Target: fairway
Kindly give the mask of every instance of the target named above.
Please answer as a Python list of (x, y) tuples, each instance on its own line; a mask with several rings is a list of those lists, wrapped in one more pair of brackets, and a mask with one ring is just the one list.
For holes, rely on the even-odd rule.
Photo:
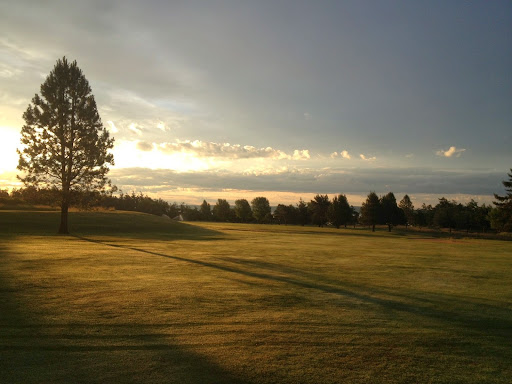
[(512, 383), (512, 241), (436, 238), (419, 232), (373, 233), (365, 229), (341, 229), (289, 226), (212, 223), (178, 223), (145, 214), (121, 212), (74, 212), (70, 214), (70, 236), (56, 235), (59, 212), (0, 211), (0, 383), (126, 383), (130, 382), (173, 383)]

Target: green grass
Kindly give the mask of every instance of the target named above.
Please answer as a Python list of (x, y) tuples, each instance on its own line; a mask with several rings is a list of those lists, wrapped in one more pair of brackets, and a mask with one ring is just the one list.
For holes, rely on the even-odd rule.
[(88, 382), (227, 383), (512, 383), (512, 242), (492, 240), (434, 238), (422, 233), (372, 233), (366, 230), (209, 223), (192, 224), (178, 223), (143, 214), (117, 212), (71, 213), (73, 236), (55, 236), (59, 212), (0, 211), (0, 383)]

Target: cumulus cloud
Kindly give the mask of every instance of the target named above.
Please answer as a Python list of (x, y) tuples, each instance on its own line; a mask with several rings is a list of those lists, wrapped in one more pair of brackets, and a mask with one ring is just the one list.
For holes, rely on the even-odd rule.
[(339, 152), (335, 152), (331, 153), (330, 157), (333, 158), (341, 157), (342, 158), (347, 159), (351, 159), (351, 155), (349, 154), (347, 150), (344, 150)]
[(360, 158), (365, 161), (375, 161), (376, 159), (376, 157), (366, 157), (364, 154), (360, 154)]
[(454, 146), (452, 146), (447, 150), (440, 150), (436, 152), (437, 155), (443, 157), (451, 157), (455, 156), (456, 157), (460, 157), (461, 155), (466, 149), (459, 149)]
[(311, 157), (309, 153), (309, 150), (294, 150), (293, 155), (290, 157), (294, 160), (307, 160)]
[(199, 140), (192, 141), (188, 140), (183, 141), (177, 140), (178, 141), (158, 144), (157, 147), (161, 151), (169, 153), (180, 152), (187, 152), (196, 154), (197, 156), (233, 159), (267, 158), (277, 160), (285, 159), (292, 160), (305, 160), (310, 159), (309, 150), (295, 150), (292, 154), (288, 154), (281, 150), (275, 149), (271, 147), (259, 148), (248, 145), (244, 146), (237, 144), (208, 142)]

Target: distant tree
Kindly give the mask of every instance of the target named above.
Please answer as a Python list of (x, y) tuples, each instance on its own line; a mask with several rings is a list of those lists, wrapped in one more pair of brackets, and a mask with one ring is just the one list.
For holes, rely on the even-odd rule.
[(433, 221), (434, 225), (443, 228), (449, 228), (450, 233), (456, 228), (457, 224), (457, 215), (458, 209), (456, 201), (450, 201), (443, 197), (439, 199), (439, 203), (436, 205), (435, 210)]
[(198, 221), (203, 220), (203, 216), (200, 210), (199, 211), (197, 207), (191, 207), (187, 205), (182, 205), (181, 208), (181, 213), (184, 220), (189, 221)]
[(113, 156), (109, 151), (114, 146), (107, 130), (103, 127), (89, 83), (75, 61), (70, 64), (65, 57), (58, 60), (54, 68), (41, 86), (41, 96), (35, 95), (23, 116), (25, 123), (21, 132), (22, 149), (18, 151), (19, 159), (18, 169), (26, 173), (18, 178), (27, 186), (56, 187), (60, 192), (61, 216), (59, 233), (68, 233), (68, 211), (73, 190), (102, 190), (108, 183), (106, 176), (110, 165), (114, 164)]
[(507, 173), (509, 179), (501, 182), (505, 188), (506, 194), (502, 196), (497, 194), (494, 194), (495, 199), (494, 203), (497, 211), (493, 215), (493, 227), (501, 231), (512, 231), (512, 168), (510, 168), (511, 173)]
[(347, 199), (345, 195), (340, 194), (340, 195), (334, 197), (331, 203), (328, 208), (327, 215), (328, 221), (338, 229), (342, 224), (346, 228), (347, 224), (351, 222), (353, 212), (352, 208), (349, 204)]
[(255, 197), (251, 202), (253, 216), (258, 223), (263, 223), (271, 221), (271, 209), (269, 201), (266, 197)]
[(311, 200), (308, 206), (313, 224), (320, 226), (318, 227), (323, 227), (327, 223), (328, 219), (327, 213), (331, 203), (329, 200), (328, 195), (316, 195), (313, 200)]
[(406, 228), (406, 230), (409, 225), (414, 225), (415, 221), (415, 215), (414, 206), (409, 196), (406, 194), (400, 202), (398, 207), (402, 210)]
[(274, 217), (279, 224), (298, 224), (298, 212), (297, 208), (292, 205), (288, 205), (279, 204), (274, 212)]
[(356, 210), (354, 206), (351, 206), (351, 217), (350, 224), (351, 224), (355, 227), (359, 220), (360, 212)]
[(386, 224), (388, 227), (388, 231), (391, 232), (392, 227), (400, 223), (402, 217), (401, 212), (397, 205), (396, 199), (392, 191), (380, 198), (380, 219), (382, 224)]
[(297, 210), (297, 223), (303, 226), (309, 222), (309, 213), (307, 204), (301, 198), (298, 203), (296, 208)]
[(370, 192), (366, 200), (362, 205), (360, 213), (360, 219), (363, 224), (371, 226), (373, 232), (375, 232), (375, 226), (378, 222), (380, 217), (380, 201), (378, 197), (375, 192)]
[(417, 209), (415, 212), (415, 219), (414, 217), (415, 222), (420, 228), (425, 227), (431, 227), (433, 224), (433, 219), (435, 212), (435, 211), (431, 204), (427, 205), (423, 203), (421, 208)]
[(202, 220), (207, 221), (211, 221), (212, 217), (211, 207), (209, 203), (206, 202), (206, 200), (203, 200), (203, 202), (201, 205), (199, 210), (201, 215)]
[(235, 214), (238, 219), (239, 220), (244, 223), (251, 221), (252, 217), (252, 212), (251, 207), (249, 203), (246, 199), (240, 199), (235, 201), (235, 205), (234, 210)]
[(218, 200), (214, 207), (213, 208), (213, 216), (216, 221), (225, 222), (226, 222), (230, 221), (231, 217), (231, 208), (229, 203), (224, 199), (218, 199)]

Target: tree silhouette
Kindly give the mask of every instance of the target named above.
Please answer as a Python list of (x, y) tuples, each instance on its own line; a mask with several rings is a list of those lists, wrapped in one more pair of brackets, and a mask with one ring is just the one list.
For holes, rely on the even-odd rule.
[(378, 222), (380, 215), (381, 208), (380, 204), (380, 200), (375, 192), (370, 192), (366, 200), (362, 205), (360, 215), (361, 213), (361, 219), (362, 223), (368, 225), (372, 227), (372, 231), (375, 232), (375, 226)]
[(109, 137), (108, 131), (103, 127), (89, 83), (75, 61), (70, 64), (65, 57), (58, 61), (40, 88), (41, 95), (36, 94), (23, 116), (25, 123), (21, 132), (21, 140), (22, 148), (18, 150), (19, 158), (18, 170), (25, 172), (24, 176), (17, 176), (27, 186), (56, 187), (60, 192), (61, 218), (59, 233), (68, 233), (68, 210), (72, 191), (102, 190), (109, 182), (106, 176), (110, 165), (114, 164), (113, 156), (109, 151), (113, 146), (113, 138)]
[(388, 231), (391, 232), (392, 227), (400, 222), (401, 216), (401, 212), (397, 205), (396, 199), (393, 193), (394, 192), (390, 192), (384, 196), (380, 200), (380, 211), (381, 223), (388, 225)]
[(408, 225), (414, 224), (414, 206), (409, 196), (406, 194), (400, 202), (399, 207), (402, 211), (404, 216), (406, 228), (407, 230)]
[(308, 205), (308, 208), (311, 213), (311, 219), (314, 224), (320, 226), (318, 227), (322, 227), (327, 223), (328, 217), (327, 215), (330, 204), (331, 204), (329, 200), (328, 195), (316, 195), (313, 200), (312, 199)]
[(492, 214), (492, 220), (494, 224), (493, 226), (501, 230), (508, 231), (512, 230), (512, 167), (509, 174), (508, 172), (509, 181), (502, 181), (503, 186), (505, 187), (506, 195), (502, 196), (497, 194), (494, 194), (496, 201), (494, 201), (496, 208)]
[(346, 227), (352, 218), (352, 208), (349, 204), (347, 199), (345, 195), (341, 194), (334, 197), (331, 204), (328, 208), (327, 215), (330, 222), (338, 229), (342, 224)]
[(256, 197), (251, 201), (251, 205), (253, 214), (253, 216), (258, 223), (268, 222), (271, 218), (271, 209), (269, 201), (266, 197)]
[(251, 208), (248, 201), (245, 199), (240, 199), (235, 201), (235, 206), (234, 210), (237, 218), (242, 222), (244, 223), (249, 222), (252, 218), (253, 216)]

